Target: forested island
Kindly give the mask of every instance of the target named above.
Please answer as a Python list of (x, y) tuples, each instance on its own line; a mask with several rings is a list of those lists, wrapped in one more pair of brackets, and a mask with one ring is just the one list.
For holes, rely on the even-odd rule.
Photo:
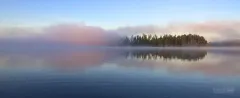
[(149, 35), (143, 34), (141, 35), (137, 35), (129, 37), (127, 37), (122, 41), (122, 45), (133, 46), (154, 46), (158, 47), (173, 46), (204, 46), (208, 44), (207, 40), (202, 36), (200, 36), (195, 34), (191, 34), (185, 35), (187, 34), (181, 35), (166, 35), (160, 36), (148, 34)]

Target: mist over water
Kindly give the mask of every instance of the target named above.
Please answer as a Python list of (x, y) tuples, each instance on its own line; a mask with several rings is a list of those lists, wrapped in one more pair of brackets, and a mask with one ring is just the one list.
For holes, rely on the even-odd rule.
[(74, 98), (84, 97), (88, 98), (111, 97), (118, 98), (122, 97), (127, 98), (158, 98), (162, 97), (171, 98), (184, 98), (188, 97), (195, 98), (236, 98), (240, 97), (239, 88), (240, 76), (240, 68), (238, 63), (240, 59), (240, 51), (232, 49), (210, 49), (204, 48), (200, 49), (188, 48), (190, 49), (166, 48), (127, 48), (93, 47), (55, 48), (51, 48), (41, 48), (37, 50), (33, 48), (29, 49), (16, 50), (2, 49), (0, 51), (0, 96), (4, 98), (27, 97), (42, 98), (51, 97), (64, 98), (70, 96)]
[(240, 98), (240, 0), (133, 0), (0, 0), (0, 98)]

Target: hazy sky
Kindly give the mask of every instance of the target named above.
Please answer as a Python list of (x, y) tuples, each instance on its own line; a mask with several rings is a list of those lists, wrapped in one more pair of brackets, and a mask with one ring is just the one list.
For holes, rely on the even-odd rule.
[(116, 32), (124, 34), (129, 34), (146, 32), (180, 34), (188, 32), (205, 36), (209, 40), (235, 39), (240, 38), (240, 0), (0, 0), (0, 36), (21, 36), (30, 35), (32, 33), (45, 31), (54, 28), (54, 31), (60, 31), (71, 32), (62, 35), (69, 35), (69, 40), (73, 36), (78, 39), (77, 35), (83, 35), (83, 31), (89, 35), (91, 35), (92, 31), (97, 32), (99, 36), (102, 34), (98, 32), (104, 32), (104, 34), (110, 30), (112, 32)]
[(160, 25), (164, 25), (170, 22), (196, 22), (210, 20), (232, 20), (240, 18), (240, 0), (0, 0), (0, 22), (4, 24), (13, 25), (29, 25), (33, 26), (38, 25), (46, 25), (60, 23), (85, 23), (89, 25), (100, 26), (108, 29), (115, 28), (119, 26), (126, 26), (147, 25), (151, 24)]

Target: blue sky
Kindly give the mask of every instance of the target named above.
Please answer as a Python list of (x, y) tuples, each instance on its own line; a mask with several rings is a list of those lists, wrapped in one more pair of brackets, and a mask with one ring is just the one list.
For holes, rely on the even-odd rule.
[(121, 26), (152, 25), (150, 24), (158, 25), (162, 25), (167, 24), (173, 22), (194, 22), (210, 20), (238, 20), (240, 16), (240, 0), (0, 0), (0, 24), (5, 25), (26, 25), (33, 26), (44, 25), (48, 25), (62, 23), (80, 23), (84, 22), (88, 25), (99, 26), (105, 28), (115, 28)]

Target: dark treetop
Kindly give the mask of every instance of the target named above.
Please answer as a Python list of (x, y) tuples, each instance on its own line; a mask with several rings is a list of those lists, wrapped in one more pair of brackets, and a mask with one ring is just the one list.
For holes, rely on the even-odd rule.
[(186, 35), (187, 34), (181, 35), (177, 35), (179, 36), (173, 35), (166, 35), (162, 36), (152, 35), (141, 34), (143, 35), (139, 35), (128, 37), (127, 37), (122, 41), (122, 45), (139, 46), (204, 46), (208, 44), (207, 40), (202, 36), (190, 34)]

